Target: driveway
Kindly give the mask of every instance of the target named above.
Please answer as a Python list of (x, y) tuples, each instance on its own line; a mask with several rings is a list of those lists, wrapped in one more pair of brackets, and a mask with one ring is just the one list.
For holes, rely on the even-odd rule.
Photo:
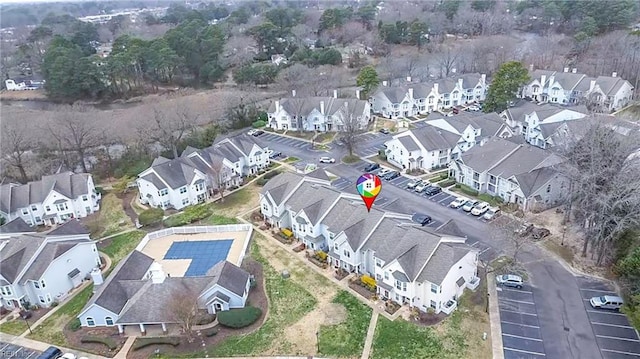
[(357, 148), (355, 152), (359, 156), (363, 158), (373, 156), (377, 154), (379, 150), (383, 148), (384, 143), (388, 141), (392, 138), (393, 134), (384, 134), (377, 132), (375, 133), (366, 133), (359, 136), (359, 140)]
[(595, 334), (596, 340), (604, 359), (640, 358), (640, 337), (637, 331), (633, 328), (624, 314), (615, 311), (596, 309), (590, 305), (589, 301), (593, 296), (612, 295), (617, 296), (613, 288), (607, 283), (593, 278), (583, 277), (577, 277), (577, 281), (591, 326)]
[(5, 359), (34, 359), (38, 357), (42, 353), (38, 351), (16, 345), (3, 342), (0, 342), (0, 358)]
[(497, 290), (500, 315), (500, 322), (502, 333), (504, 355), (506, 359), (527, 358), (542, 358), (546, 356), (538, 318), (538, 313), (531, 286), (525, 285), (522, 289), (518, 289), (498, 286)]

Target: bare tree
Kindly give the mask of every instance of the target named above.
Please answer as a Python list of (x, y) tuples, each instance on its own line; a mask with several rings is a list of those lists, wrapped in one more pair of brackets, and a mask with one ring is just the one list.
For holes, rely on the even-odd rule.
[(212, 185), (217, 189), (221, 197), (221, 202), (224, 202), (224, 194), (226, 190), (232, 175), (232, 170), (224, 164), (222, 156), (212, 156), (212, 160), (210, 166), (210, 176)]
[(2, 156), (7, 162), (11, 166), (15, 167), (19, 172), (20, 178), (23, 183), (25, 183), (29, 180), (25, 169), (26, 153), (31, 146), (27, 130), (23, 123), (15, 123), (5, 126), (1, 132), (1, 136), (0, 149)]
[(571, 182), (571, 196), (570, 203), (575, 219), (583, 224), (586, 236), (582, 247), (582, 256), (586, 256), (590, 248), (593, 256), (597, 256), (597, 264), (601, 265), (611, 252), (616, 239), (628, 229), (638, 227), (640, 222), (640, 158), (638, 151), (640, 144), (638, 132), (634, 125), (605, 116), (594, 116), (585, 123), (584, 133), (578, 141), (565, 152), (566, 161), (557, 167)]
[(345, 104), (341, 106), (340, 111), (342, 115), (340, 118), (342, 125), (340, 129), (341, 131), (342, 141), (344, 142), (350, 157), (353, 157), (355, 151), (361, 139), (360, 135), (364, 132), (366, 124), (363, 124), (363, 120), (361, 111), (361, 102), (357, 100), (345, 100)]
[(525, 230), (525, 225), (521, 222), (506, 216), (500, 216), (491, 222), (491, 233), (493, 238), (504, 243), (505, 247), (509, 249), (511, 253), (511, 257), (516, 264), (518, 261), (518, 256), (526, 245), (532, 242), (532, 239), (529, 232)]
[(198, 293), (195, 292), (190, 288), (185, 285), (183, 285), (181, 289), (174, 292), (169, 295), (170, 299), (167, 308), (168, 313), (170, 313), (170, 317), (179, 325), (184, 333), (190, 338), (193, 334), (192, 329), (196, 323), (198, 318)]
[(439, 63), (441, 70), (441, 77), (448, 77), (452, 71), (455, 67), (459, 57), (459, 52), (450, 48), (452, 47), (447, 46), (446, 47), (439, 57), (438, 63)]
[(180, 142), (190, 131), (197, 121), (199, 115), (192, 115), (190, 110), (182, 104), (178, 104), (173, 111), (162, 110), (158, 106), (153, 107), (153, 121), (150, 128), (147, 127), (139, 129), (140, 135), (160, 144), (166, 146), (172, 151), (174, 158), (178, 158), (178, 146)]
[(225, 50), (224, 61), (227, 65), (234, 66), (241, 66), (251, 62), (257, 54), (251, 48), (258, 46), (252, 37), (244, 35), (237, 35), (231, 37), (225, 44)]
[(75, 152), (75, 153), (84, 173), (88, 172), (86, 157), (89, 150), (99, 145), (99, 131), (92, 123), (91, 118), (95, 115), (95, 111), (86, 107), (73, 105), (72, 107), (63, 107), (54, 112), (53, 124), (48, 128), (58, 147), (63, 153), (68, 151)]

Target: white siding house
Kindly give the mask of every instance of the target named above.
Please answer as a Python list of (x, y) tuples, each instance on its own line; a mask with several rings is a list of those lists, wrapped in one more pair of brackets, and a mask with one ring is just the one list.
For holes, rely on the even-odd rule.
[[(291, 173), (284, 173), (270, 180), (261, 191), (261, 211), (267, 222), (279, 228), (292, 228), (294, 233), (311, 251), (320, 250), (328, 251), (328, 261), (333, 268), (370, 276), (376, 280), (378, 294), (402, 305), (406, 305), (426, 311), (433, 301), (435, 311), (450, 313), (456, 306), (455, 300), (460, 296), (465, 288), (475, 289), (479, 283), (477, 275), (477, 251), (465, 244), (466, 237), (451, 220), (435, 229), (425, 229), (410, 222), (410, 215), (385, 212), (374, 206), (369, 212), (356, 196), (339, 192), (331, 187), (328, 181), (323, 181), (317, 173), (313, 173), (313, 178)], [(437, 294), (429, 295), (422, 288), (430, 288), (432, 283), (438, 287)], [(445, 306), (451, 300), (453, 304)]]
[(5, 233), (0, 234), (0, 287), (0, 301), (5, 308), (22, 308), (27, 303), (44, 307), (50, 307), (52, 303), (62, 301), (73, 288), (79, 286), (90, 272), (101, 265), (100, 260), (95, 243), (89, 239), (89, 231), (76, 220), (71, 220), (57, 228), (45, 233), (23, 233), (19, 234)]
[(20, 218), (30, 225), (44, 225), (49, 226), (63, 222), (70, 218), (83, 218), (99, 210), (101, 195), (96, 192), (91, 174), (77, 174), (69, 172), (52, 175), (43, 176), (41, 180), (29, 182), (25, 184), (18, 184), (12, 183), (0, 185), (0, 215), (8, 221)]
[(181, 157), (171, 160), (161, 157), (155, 159), (150, 168), (140, 173), (137, 180), (140, 201), (153, 207), (181, 209), (187, 206), (204, 202), (221, 187), (228, 188), (240, 185), (244, 176), (254, 174), (265, 169), (270, 163), (267, 147), (261, 144), (251, 136), (241, 135), (224, 139), (207, 148), (200, 150), (189, 147), (182, 153)]

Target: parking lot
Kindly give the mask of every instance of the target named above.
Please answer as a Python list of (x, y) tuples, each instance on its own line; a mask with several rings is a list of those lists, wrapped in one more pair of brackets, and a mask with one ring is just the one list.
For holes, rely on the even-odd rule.
[(5, 359), (35, 359), (41, 352), (15, 345), (3, 342), (0, 342), (0, 358)]
[(527, 358), (541, 358), (546, 357), (545, 351), (540, 329), (535, 301), (531, 287), (525, 284), (522, 289), (499, 286), (497, 288), (503, 344), (504, 355), (506, 359)]
[(290, 147), (301, 149), (310, 149), (311, 145), (310, 143), (302, 140), (283, 136), (267, 132), (257, 137), (261, 140), (269, 144), (276, 143)]
[(623, 359), (640, 358), (640, 338), (637, 331), (632, 327), (624, 314), (615, 311), (596, 309), (591, 306), (589, 300), (593, 297), (606, 295), (617, 296), (612, 287), (606, 283), (592, 278), (582, 277), (578, 277), (577, 279), (584, 305), (602, 355), (606, 359)]
[(356, 151), (355, 151), (357, 155), (363, 158), (370, 157), (378, 154), (378, 151), (383, 148), (383, 144), (391, 138), (391, 135), (387, 135), (380, 133), (367, 133), (359, 136), (359, 142)]

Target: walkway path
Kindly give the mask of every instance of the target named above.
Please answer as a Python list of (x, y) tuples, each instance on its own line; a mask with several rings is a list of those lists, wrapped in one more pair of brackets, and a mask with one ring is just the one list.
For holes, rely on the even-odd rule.
[(135, 341), (137, 337), (135, 336), (132, 336), (128, 337), (125, 343), (121, 349), (114, 357), (114, 359), (126, 359), (128, 353), (130, 349)]
[(367, 334), (361, 359), (367, 359), (370, 357), (373, 341), (379, 315), (378, 311), (374, 309), (370, 322)]
[(486, 277), (488, 289), (488, 293), (491, 334), (492, 350), (494, 359), (504, 359), (503, 341), (502, 338), (500, 314), (498, 300), (498, 296), (495, 281), (495, 277), (491, 275), (487, 275)]
[(108, 236), (103, 237), (96, 240), (97, 242), (101, 242), (108, 239), (124, 234), (139, 230), (140, 229), (135, 228), (131, 228), (131, 229), (126, 230), (112, 234)]

